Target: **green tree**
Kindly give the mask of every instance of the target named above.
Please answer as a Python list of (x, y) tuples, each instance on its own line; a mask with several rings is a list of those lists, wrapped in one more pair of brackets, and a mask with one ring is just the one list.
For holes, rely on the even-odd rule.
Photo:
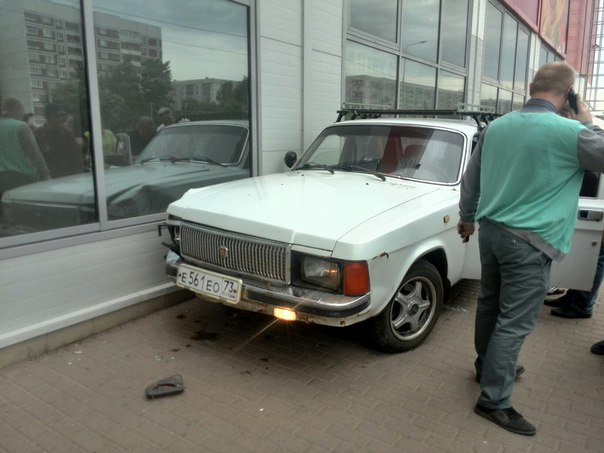
[(158, 60), (150, 59), (143, 61), (141, 67), (141, 88), (147, 107), (146, 115), (153, 117), (158, 109), (163, 106), (172, 107), (172, 76), (170, 66), (170, 61), (162, 62)]

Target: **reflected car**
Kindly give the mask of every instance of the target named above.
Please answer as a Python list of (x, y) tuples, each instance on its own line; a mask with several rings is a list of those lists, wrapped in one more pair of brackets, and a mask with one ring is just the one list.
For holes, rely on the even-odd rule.
[[(180, 197), (189, 189), (250, 177), (249, 164), (249, 125), (247, 121), (234, 121), (200, 121), (179, 123), (162, 128), (131, 165), (106, 168), (104, 174), (104, 188), (109, 221), (144, 215), (164, 212), (169, 204)], [(21, 186), (6, 192), (1, 196), (3, 223), (20, 232), (31, 232), (98, 222), (95, 195), (92, 173), (82, 173)]]

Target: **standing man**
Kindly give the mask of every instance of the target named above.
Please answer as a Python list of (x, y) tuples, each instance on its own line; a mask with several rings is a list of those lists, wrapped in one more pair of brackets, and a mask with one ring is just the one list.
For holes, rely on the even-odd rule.
[(576, 220), (579, 192), (585, 170), (604, 172), (604, 131), (592, 125), (592, 118), (585, 103), (578, 99), (577, 121), (559, 116), (558, 112), (566, 103), (575, 80), (574, 70), (563, 61), (544, 64), (536, 73), (530, 87), (530, 99), (521, 110), (509, 113), (494, 121), (483, 132), (462, 179), (458, 231), (465, 242), (474, 232), (474, 221), (480, 223), (479, 242), (482, 275), (475, 322), (476, 370), (481, 392), (474, 409), (477, 414), (512, 432), (524, 435), (534, 435), (537, 429), (512, 407), (511, 397), (515, 379), (525, 368), (517, 366), (517, 359), (524, 340), (533, 330), (548, 289), (551, 260), (560, 260), (568, 253)]

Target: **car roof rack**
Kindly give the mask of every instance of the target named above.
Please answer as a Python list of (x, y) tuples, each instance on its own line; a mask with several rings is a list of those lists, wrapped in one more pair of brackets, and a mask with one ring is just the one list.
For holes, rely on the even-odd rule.
[(337, 111), (338, 115), (336, 122), (340, 122), (344, 119), (349, 120), (375, 118), (379, 118), (383, 115), (392, 116), (422, 116), (426, 117), (443, 116), (467, 116), (472, 118), (476, 123), (480, 131), (492, 121), (502, 115), (495, 112), (493, 108), (489, 107), (460, 103), (456, 109), (428, 109), (420, 110), (372, 109), (360, 109), (356, 108), (342, 109)]

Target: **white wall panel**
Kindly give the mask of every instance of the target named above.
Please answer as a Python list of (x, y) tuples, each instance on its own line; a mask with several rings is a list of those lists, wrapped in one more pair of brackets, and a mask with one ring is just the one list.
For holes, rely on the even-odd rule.
[(0, 348), (80, 322), (172, 291), (174, 287), (164, 275), (164, 257), (166, 250), (155, 230), (149, 232), (24, 256), (0, 260), (0, 281), (3, 285), (0, 300)]
[[(337, 0), (307, 0), (306, 6), (302, 1), (261, 1), (259, 11), (261, 92), (260, 105), (262, 167), (262, 174), (287, 170), (282, 160), (287, 151), (303, 152), (324, 126), (334, 121), (341, 101), (342, 2)], [(310, 14), (305, 17), (303, 12), (311, 10)], [(304, 76), (311, 79), (305, 81)]]

